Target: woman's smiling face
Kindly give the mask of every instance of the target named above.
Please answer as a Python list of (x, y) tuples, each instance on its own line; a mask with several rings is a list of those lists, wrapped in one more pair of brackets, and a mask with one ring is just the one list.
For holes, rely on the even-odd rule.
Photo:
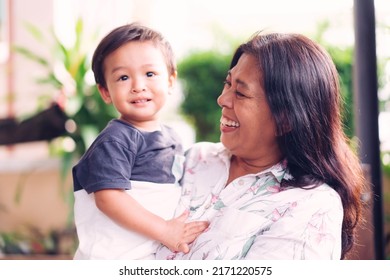
[(263, 84), (262, 74), (259, 69), (256, 59), (252, 56), (244, 53), (239, 59), (238, 62), (228, 73), (223, 90), (217, 101), (222, 110), (221, 125), (220, 124), (221, 136), (221, 141), (228, 150), (234, 155), (250, 160), (255, 160), (273, 155), (269, 153), (276, 153), (280, 155), (279, 147), (277, 143), (275, 122), (269, 107)]

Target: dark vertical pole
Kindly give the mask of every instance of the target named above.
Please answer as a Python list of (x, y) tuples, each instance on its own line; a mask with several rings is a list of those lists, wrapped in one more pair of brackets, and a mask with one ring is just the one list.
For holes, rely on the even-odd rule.
[(384, 221), (382, 201), (381, 169), (380, 158), (380, 147), (378, 123), (378, 93), (376, 54), (375, 15), (374, 0), (354, 0), (355, 51), (355, 60), (353, 77), (354, 81), (355, 117), (356, 134), (360, 142), (360, 158), (363, 164), (367, 165), (372, 188), (373, 198), (373, 222), (375, 253), (376, 259), (382, 260), (385, 258), (384, 253), (385, 244), (384, 239)]

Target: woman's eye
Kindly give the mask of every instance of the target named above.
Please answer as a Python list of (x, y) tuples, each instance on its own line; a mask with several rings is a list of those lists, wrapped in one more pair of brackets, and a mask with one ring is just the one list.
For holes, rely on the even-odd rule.
[[(224, 86), (225, 87), (230, 88), (232, 86), (230, 81), (226, 80), (223, 82)], [(245, 95), (240, 92), (236, 90), (234, 92), (237, 97), (245, 97)]]
[(245, 97), (245, 95), (237, 91), (235, 91), (236, 96), (239, 97)]
[(146, 75), (147, 77), (151, 77), (155, 76), (155, 73), (153, 72), (147, 72)]

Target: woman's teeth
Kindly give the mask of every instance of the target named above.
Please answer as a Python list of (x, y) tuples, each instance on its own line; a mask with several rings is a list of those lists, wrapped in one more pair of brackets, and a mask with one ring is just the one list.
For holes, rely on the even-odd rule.
[(238, 122), (224, 118), (221, 118), (221, 121), (220, 121), (222, 125), (232, 127), (238, 127), (241, 125)]

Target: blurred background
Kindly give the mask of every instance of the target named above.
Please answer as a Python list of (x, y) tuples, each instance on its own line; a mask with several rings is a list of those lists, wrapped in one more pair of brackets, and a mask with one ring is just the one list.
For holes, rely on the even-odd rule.
[[(0, 259), (71, 259), (77, 243), (73, 220), (73, 188), (70, 174), (71, 168), (110, 119), (116, 117), (115, 110), (103, 103), (95, 87), (90, 65), (91, 56), (99, 40), (113, 28), (123, 24), (138, 21), (160, 31), (170, 41), (177, 56), (179, 84), (162, 113), (163, 121), (179, 131), (186, 149), (196, 141), (218, 141), (220, 111), (216, 103), (234, 49), (258, 30), (302, 33), (322, 44), (333, 57), (340, 75), (344, 100), (343, 119), (346, 133), (353, 144), (361, 141), (356, 132), (359, 119), (354, 112), (361, 112), (356, 100), (357, 88), (353, 73), (357, 61), (356, 52), (356, 4), (359, 0), (242, 0), (238, 1), (224, 0), (111, 0), (67, 0), (0, 0)], [(358, 247), (350, 259), (390, 259), (390, 5), (389, 0), (360, 0), (369, 6), (373, 4), (375, 13), (367, 18), (374, 21), (373, 29), (369, 32), (374, 35), (374, 72), (376, 82), (372, 96), (378, 111), (374, 111), (374, 124), (370, 132), (376, 140), (368, 147), (379, 152), (372, 192), (361, 198), (368, 203), (365, 210), (366, 226), (359, 228)], [(358, 39), (364, 43), (372, 37)], [(368, 170), (367, 176), (374, 176)]]

